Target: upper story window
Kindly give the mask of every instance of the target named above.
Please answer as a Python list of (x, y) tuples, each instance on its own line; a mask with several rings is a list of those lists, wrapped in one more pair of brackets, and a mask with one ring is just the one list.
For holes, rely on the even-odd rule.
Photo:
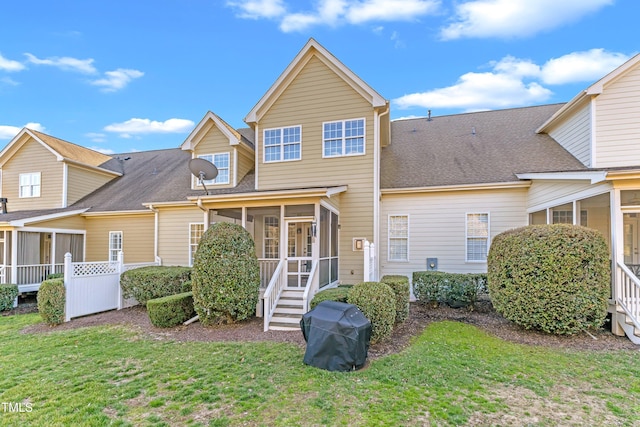
[(19, 197), (22, 198), (36, 197), (40, 197), (41, 181), (41, 174), (39, 171), (34, 173), (24, 173), (19, 175)]
[(355, 155), (361, 155), (365, 153), (365, 119), (348, 120), (323, 123), (323, 157), (333, 157)]
[(229, 184), (230, 180), (230, 153), (218, 153), (216, 154), (209, 154), (197, 156), (214, 164), (218, 170), (218, 174), (216, 178), (212, 180), (205, 180), (204, 185), (217, 184)]
[(301, 159), (301, 125), (291, 127), (268, 129), (264, 130), (264, 162), (292, 161)]

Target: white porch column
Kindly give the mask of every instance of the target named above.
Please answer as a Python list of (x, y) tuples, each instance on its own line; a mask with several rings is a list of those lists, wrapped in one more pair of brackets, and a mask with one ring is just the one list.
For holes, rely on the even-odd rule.
[(617, 189), (613, 189), (610, 193), (611, 225), (612, 275), (612, 298), (615, 300), (620, 293), (620, 282), (617, 278), (616, 269), (618, 261), (624, 260), (624, 233), (623, 214), (621, 208), (621, 190)]

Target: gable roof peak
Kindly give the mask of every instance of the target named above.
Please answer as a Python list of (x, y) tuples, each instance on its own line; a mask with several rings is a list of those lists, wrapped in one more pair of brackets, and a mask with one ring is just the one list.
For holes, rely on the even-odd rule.
[(297, 75), (312, 56), (320, 59), (348, 84), (370, 102), (374, 108), (388, 108), (388, 101), (359, 77), (323, 46), (312, 37), (307, 42), (273, 84), (247, 115), (244, 120), (247, 124), (256, 123), (268, 107), (273, 104), (278, 97)]

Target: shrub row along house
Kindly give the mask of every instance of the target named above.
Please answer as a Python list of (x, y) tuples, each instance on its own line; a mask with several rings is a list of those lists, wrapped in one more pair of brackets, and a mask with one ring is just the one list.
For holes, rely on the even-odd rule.
[[(610, 311), (614, 314), (614, 333), (623, 334), (629, 318), (639, 326), (637, 312), (628, 295), (640, 286), (634, 274), (640, 264), (640, 56), (636, 56), (564, 104), (390, 121), (390, 103), (312, 38), (244, 118), (248, 128), (235, 129), (213, 112), (208, 112), (178, 148), (107, 156), (25, 127), (0, 153), (1, 195), (6, 202), (0, 217), (0, 257), (2, 282), (18, 283), (23, 291), (35, 288), (47, 272), (60, 271), (64, 253), (70, 252), (75, 261), (114, 260), (122, 250), (127, 263), (156, 261), (164, 265), (191, 265), (200, 236), (211, 223), (225, 221), (241, 224), (253, 235), (261, 268), (263, 293), (266, 289), (265, 315), (272, 316), (283, 289), (290, 298), (309, 300), (316, 290), (339, 283), (355, 283), (389, 274), (411, 276), (412, 271), (434, 269), (450, 272), (484, 272), (492, 237), (503, 231), (528, 224), (574, 223), (600, 230), (610, 246), (613, 271)], [(217, 165), (219, 176), (206, 183), (207, 192), (187, 168), (191, 158), (204, 158)]]

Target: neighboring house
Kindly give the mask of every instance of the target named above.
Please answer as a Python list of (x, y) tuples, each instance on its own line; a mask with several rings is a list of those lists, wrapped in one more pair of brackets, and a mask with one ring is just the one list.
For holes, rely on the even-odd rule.
[[(114, 260), (122, 250), (127, 263), (156, 261), (164, 265), (191, 265), (201, 234), (212, 222), (227, 221), (243, 225), (253, 235), (261, 269), (265, 327), (297, 327), (297, 320), (281, 313), (292, 312), (299, 316), (315, 292), (324, 287), (376, 279), (387, 273), (411, 276), (412, 272), (431, 268), (451, 272), (484, 272), (492, 237), (508, 229), (536, 223), (576, 223), (600, 230), (609, 244), (614, 268), (611, 305), (615, 333), (634, 335), (626, 316), (637, 319), (637, 307), (630, 305), (626, 289), (640, 289), (634, 271), (640, 270), (640, 148), (640, 55), (632, 59), (584, 91), (569, 103), (425, 118), (389, 121), (390, 103), (312, 38), (245, 117), (248, 128), (235, 129), (217, 115), (208, 111), (179, 148), (106, 156), (29, 129), (22, 130), (0, 154), (2, 177), (1, 197), (7, 198), (5, 213), (0, 215), (0, 271), (6, 281), (18, 283), (23, 291), (34, 289), (46, 273), (60, 270), (61, 255), (69, 251), (77, 261)], [(189, 171), (189, 159), (204, 158), (216, 165), (220, 174), (203, 186)], [(277, 306), (284, 301), (300, 309)]]

